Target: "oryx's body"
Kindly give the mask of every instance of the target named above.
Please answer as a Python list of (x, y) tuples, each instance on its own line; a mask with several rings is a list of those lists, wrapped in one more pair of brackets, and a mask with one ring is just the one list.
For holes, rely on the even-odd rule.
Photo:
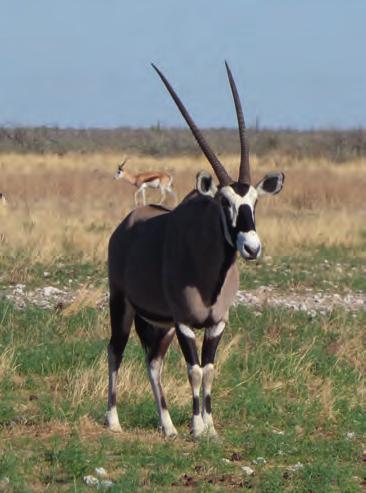
[(110, 241), (109, 258), (111, 258), (109, 275), (111, 286), (122, 290), (134, 308), (145, 317), (155, 322), (168, 324), (181, 323), (194, 327), (208, 327), (226, 319), (228, 310), (238, 287), (238, 275), (235, 260), (236, 250), (226, 242), (223, 230), (222, 219), (219, 204), (212, 197), (195, 194), (172, 211), (155, 206), (139, 208), (132, 212), (114, 232)]
[[(107, 421), (112, 430), (120, 430), (116, 406), (116, 382), (118, 370), (133, 321), (142, 343), (146, 350), (150, 380), (156, 400), (164, 433), (168, 436), (177, 434), (168, 412), (160, 381), (163, 359), (175, 332), (186, 361), (193, 395), (193, 410), (192, 431), (196, 437), (206, 431), (209, 435), (215, 435), (211, 411), (211, 392), (214, 356), (228, 317), (228, 313), (238, 288), (239, 276), (235, 262), (237, 250), (247, 260), (256, 259), (262, 249), (255, 229), (254, 209), (259, 195), (267, 193), (277, 193), (282, 189), (283, 175), (276, 173), (267, 176), (254, 187), (250, 185), (249, 161), (244, 132), (244, 121), (238, 95), (230, 71), (227, 66), (229, 79), (237, 111), (242, 149), (242, 156), (238, 183), (232, 180), (211, 150), (165, 77), (156, 69), (190, 127), (199, 144), (211, 163), (220, 182), (219, 189), (214, 185), (210, 176), (201, 172), (197, 177), (197, 191), (190, 193), (173, 211), (157, 206), (150, 206), (134, 209), (112, 234), (109, 245), (109, 271), (112, 336), (109, 347), (109, 391)], [(193, 328), (205, 329), (201, 360), (198, 355)], [(202, 413), (199, 400), (201, 385), (203, 390)]]
[(161, 172), (145, 172), (134, 175), (126, 170), (124, 166), (128, 159), (125, 159), (118, 167), (114, 177), (115, 180), (123, 179), (124, 180), (137, 188), (134, 197), (136, 207), (138, 204), (138, 197), (141, 193), (143, 205), (146, 205), (146, 195), (145, 191), (149, 188), (154, 189), (159, 189), (161, 196), (159, 204), (162, 204), (166, 198), (166, 192), (173, 196), (173, 197), (176, 204), (176, 195), (173, 189), (173, 177), (167, 173)]

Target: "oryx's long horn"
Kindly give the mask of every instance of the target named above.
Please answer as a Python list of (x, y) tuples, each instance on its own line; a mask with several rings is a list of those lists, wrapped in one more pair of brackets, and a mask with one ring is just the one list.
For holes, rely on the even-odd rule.
[(221, 185), (227, 185), (233, 182), (223, 166), (214, 153), (191, 117), (175, 91), (160, 70), (152, 63), (152, 66), (158, 74), (172, 97), (191, 130), (195, 138), (201, 149), (210, 163)]
[(238, 182), (243, 183), (250, 185), (251, 181), (250, 173), (249, 154), (249, 149), (248, 144), (246, 138), (246, 132), (244, 116), (241, 104), (239, 95), (230, 69), (227, 62), (225, 61), (226, 68), (231, 88), (236, 110), (239, 130), (241, 152), (241, 156)]

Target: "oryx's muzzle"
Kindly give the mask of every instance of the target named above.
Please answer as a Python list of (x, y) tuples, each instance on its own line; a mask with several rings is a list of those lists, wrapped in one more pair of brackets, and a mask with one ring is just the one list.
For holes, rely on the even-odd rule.
[(256, 232), (254, 230), (247, 232), (238, 232), (236, 240), (236, 247), (241, 256), (246, 260), (255, 260), (260, 256), (261, 252), (261, 243), (259, 238)]

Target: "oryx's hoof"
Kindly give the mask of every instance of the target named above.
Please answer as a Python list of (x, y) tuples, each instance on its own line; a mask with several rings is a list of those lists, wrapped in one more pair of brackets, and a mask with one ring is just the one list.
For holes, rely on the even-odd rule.
[(121, 428), (120, 424), (115, 424), (111, 425), (107, 425), (108, 429), (112, 432), (116, 433), (120, 433), (122, 432), (122, 428)]
[(164, 437), (170, 440), (174, 440), (178, 435), (178, 433), (176, 429), (174, 428), (166, 431), (164, 431)]
[(122, 429), (120, 425), (118, 417), (115, 411), (108, 411), (106, 416), (105, 423), (105, 424), (110, 431), (117, 433), (121, 433)]
[(221, 442), (221, 439), (214, 427), (208, 427), (205, 435), (208, 439), (217, 442)]
[(173, 424), (171, 427), (164, 427), (160, 425), (159, 428), (159, 432), (163, 434), (163, 436), (167, 439), (173, 440), (177, 437), (178, 433), (176, 429)]
[(205, 436), (204, 435), (206, 431), (206, 427), (204, 423), (201, 415), (194, 415), (192, 419), (191, 433), (192, 433), (194, 439), (197, 439), (203, 436)]

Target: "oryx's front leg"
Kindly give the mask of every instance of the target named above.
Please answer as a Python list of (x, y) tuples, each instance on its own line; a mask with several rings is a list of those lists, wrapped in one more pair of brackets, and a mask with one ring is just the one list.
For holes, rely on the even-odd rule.
[(177, 324), (176, 329), (177, 337), (187, 365), (188, 375), (192, 390), (193, 402), (192, 433), (195, 438), (200, 436), (205, 431), (205, 427), (200, 410), (200, 404), (199, 400), (202, 381), (203, 372), (199, 362), (195, 335), (192, 329), (183, 324)]
[(202, 381), (203, 389), (202, 417), (209, 436), (216, 436), (217, 434), (213, 423), (211, 407), (211, 392), (214, 375), (214, 362), (215, 354), (225, 326), (225, 322), (221, 321), (220, 323), (205, 330), (204, 339), (202, 349), (202, 361), (203, 377)]

